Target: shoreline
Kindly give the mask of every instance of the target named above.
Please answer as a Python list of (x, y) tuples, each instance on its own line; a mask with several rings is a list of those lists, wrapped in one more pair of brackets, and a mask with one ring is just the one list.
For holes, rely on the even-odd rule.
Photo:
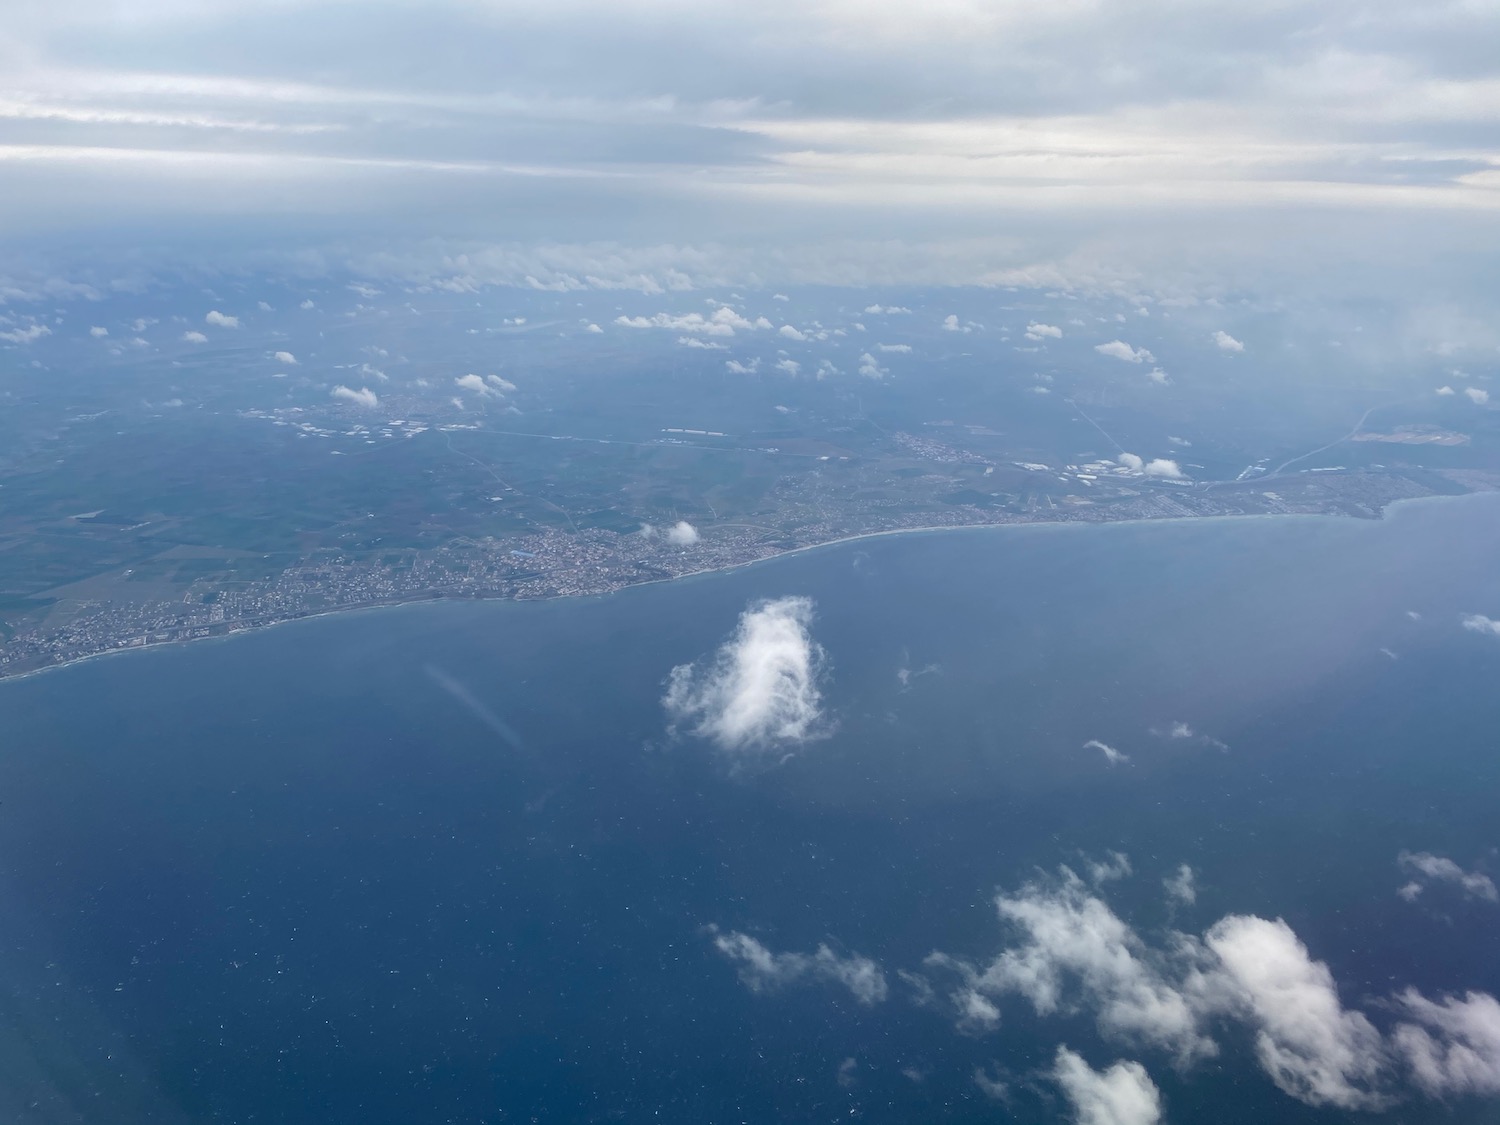
[[(464, 597), (439, 595), (339, 607), (252, 625), (213, 636), (183, 638), (109, 649), (0, 677), (0, 687), (107, 658), (231, 639), (319, 619), (414, 606), (474, 602), (532, 604), (609, 598), (632, 590), (731, 573), (817, 551), (880, 538), (947, 532), (1001, 532), (1032, 528), (1052, 530), (1192, 524), (1217, 521), (1352, 520), (1357, 518), (1336, 513), (1258, 513), (1121, 519), (1092, 522), (1065, 520), (1038, 520), (1009, 523), (940, 525), (870, 531), (792, 548), (762, 558), (686, 572), (671, 577), (646, 579), (597, 594), (559, 594), (538, 598), (520, 598), (497, 595)], [(1476, 490), (1470, 493), (1403, 498), (1389, 502), (1372, 522), (1384, 522), (1397, 506), (1462, 501), (1471, 497), (1500, 494)]]

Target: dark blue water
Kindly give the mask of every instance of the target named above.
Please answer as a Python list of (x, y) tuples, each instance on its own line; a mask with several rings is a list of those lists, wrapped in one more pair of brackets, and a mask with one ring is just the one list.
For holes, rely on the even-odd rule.
[[(1500, 909), (1457, 897), (1400, 902), (1397, 852), (1427, 850), (1494, 870), (1500, 837), (1500, 640), (1460, 629), (1462, 613), (1500, 614), (1500, 496), (1403, 505), (1382, 522), (1288, 519), (984, 530), (870, 540), (588, 602), (422, 605), (311, 621), (244, 637), (104, 659), (0, 687), (0, 1120), (30, 1122), (980, 1121), (1004, 1116), (971, 1080), (975, 1066), (998, 1064), (1020, 1078), (1015, 1120), (1061, 1120), (1065, 1110), (1034, 1074), (1064, 1041), (1101, 1065), (1125, 1054), (1147, 1063), (1175, 1122), (1334, 1121), (1274, 1090), (1231, 1030), (1225, 1057), (1176, 1075), (1165, 1058), (1100, 1043), (1088, 1018), (1038, 1020), (1015, 998), (998, 1034), (970, 1038), (901, 990), (872, 1010), (831, 986), (751, 994), (705, 933), (710, 924), (752, 933), (774, 950), (811, 951), (822, 941), (909, 969), (935, 948), (983, 960), (1002, 947), (991, 897), (1082, 853), (1128, 852), (1138, 874), (1107, 889), (1113, 907), (1147, 933), (1202, 929), (1229, 911), (1285, 918), (1338, 979), (1346, 1002), (1367, 1007), (1399, 986), (1500, 991)], [(712, 652), (750, 600), (787, 594), (816, 599), (815, 634), (833, 661), (827, 701), (838, 731), (775, 770), (735, 774), (707, 744), (668, 738), (659, 696), (670, 668)], [(1494, 1121), (1494, 1105), (1416, 1101), (1391, 1120)], [(1185, 861), (1199, 872), (1198, 904), (1169, 916), (1159, 879)], [(442, 686), (455, 682), (515, 734), (508, 739)], [(1184, 721), (1230, 749), (1148, 733)], [(1081, 744), (1103, 739), (1133, 759), (1113, 770)], [(901, 690), (896, 671), (937, 666)], [(836, 1077), (853, 1057), (857, 1082)]]

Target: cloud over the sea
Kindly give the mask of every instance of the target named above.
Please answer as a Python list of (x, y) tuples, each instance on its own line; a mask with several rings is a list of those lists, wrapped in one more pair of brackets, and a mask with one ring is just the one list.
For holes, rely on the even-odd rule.
[(859, 1003), (870, 1007), (886, 999), (890, 991), (885, 975), (875, 960), (856, 954), (840, 955), (826, 944), (820, 944), (813, 954), (794, 952), (774, 953), (754, 937), (740, 932), (723, 933), (711, 927), (715, 947), (725, 956), (739, 964), (739, 976), (743, 983), (754, 992), (768, 991), (803, 980), (819, 980), (845, 986)]
[(826, 654), (810, 633), (815, 605), (807, 597), (784, 597), (752, 604), (741, 615), (735, 631), (710, 659), (672, 669), (663, 703), (673, 725), (683, 725), (695, 735), (710, 740), (726, 752), (744, 755), (790, 748), (826, 734), (829, 728), (823, 713), (821, 685), (827, 670)]
[(1102, 1071), (1096, 1071), (1078, 1054), (1061, 1045), (1057, 1051), (1051, 1075), (1071, 1106), (1075, 1125), (1154, 1125), (1162, 1119), (1161, 1094), (1140, 1063), (1120, 1060)]
[[(999, 919), (1013, 939), (985, 964), (937, 952), (925, 959), (926, 974), (903, 973), (930, 998), (946, 996), (956, 1031), (979, 1034), (999, 1026), (1004, 1000), (1019, 995), (1040, 1017), (1090, 1015), (1104, 1040), (1134, 1049), (1163, 1051), (1180, 1071), (1220, 1053), (1219, 1031), (1236, 1024), (1249, 1031), (1256, 1060), (1277, 1089), (1305, 1104), (1354, 1111), (1381, 1110), (1419, 1093), (1434, 1098), (1500, 1093), (1500, 1001), (1480, 991), (1431, 998), (1410, 987), (1371, 1001), (1368, 1012), (1346, 1006), (1328, 964), (1315, 958), (1285, 920), (1230, 914), (1198, 936), (1173, 931), (1150, 943), (1072, 870), (1062, 867), (1057, 879), (1039, 878), (994, 899)], [(956, 981), (944, 992), (942, 977)]]

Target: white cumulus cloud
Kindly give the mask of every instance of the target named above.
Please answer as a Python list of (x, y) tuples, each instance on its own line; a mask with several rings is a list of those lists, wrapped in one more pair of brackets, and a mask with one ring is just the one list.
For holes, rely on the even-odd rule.
[(30, 344), (41, 338), (52, 334), (49, 327), (39, 324), (32, 324), (24, 328), (0, 332), (0, 339), (19, 344)]
[(1244, 351), (1244, 344), (1240, 341), (1222, 330), (1214, 331), (1213, 340), (1218, 348), (1225, 351), (1238, 353)]
[(861, 376), (873, 379), (882, 379), (888, 374), (888, 370), (880, 366), (878, 362), (868, 351), (860, 356), (858, 371)]
[(231, 329), (240, 327), (238, 317), (228, 315), (216, 310), (212, 310), (203, 318), (208, 325)]
[(1429, 1097), (1444, 1098), (1456, 1095), (1493, 1097), (1500, 1094), (1500, 1002), (1487, 993), (1470, 992), (1462, 999), (1450, 996), (1434, 1002), (1409, 987), (1397, 999), (1403, 1011), (1416, 1022), (1403, 1023), (1392, 1032), (1393, 1051), (1409, 1071), (1412, 1079)]
[(1079, 1054), (1059, 1045), (1051, 1074), (1071, 1106), (1075, 1125), (1156, 1125), (1162, 1119), (1161, 1093), (1139, 1062), (1121, 1060), (1102, 1071), (1095, 1071)]
[(807, 597), (786, 597), (754, 603), (743, 612), (733, 634), (708, 661), (673, 668), (663, 702), (672, 723), (691, 724), (691, 731), (731, 753), (764, 752), (803, 743), (826, 733), (820, 684), (826, 674), (827, 656), (810, 634), (814, 605)]
[(499, 391), (487, 383), (484, 378), (474, 373), (470, 373), (459, 377), (455, 377), (454, 382), (459, 388), (473, 392), (482, 396), (490, 396), (497, 395)]
[(298, 365), (298, 361), (294, 355), (287, 351), (278, 351), (274, 353), (273, 358), (276, 362), (286, 366), (293, 366)]
[(1463, 392), (1470, 400), (1476, 404), (1481, 405), (1487, 404), (1489, 400), (1489, 393), (1485, 390), (1475, 387), (1467, 387)]
[(1046, 338), (1061, 338), (1063, 333), (1060, 327), (1033, 321), (1027, 324), (1025, 332), (1025, 338), (1032, 341), (1040, 341)]
[(183, 333), (181, 338), (184, 342), (193, 343), (203, 343), (207, 342), (208, 337), (202, 333), (194, 330), (190, 330)]
[(373, 409), (379, 405), (379, 400), (377, 395), (366, 387), (362, 387), (357, 390), (341, 384), (334, 387), (330, 392), (333, 397), (350, 402), (361, 407)]
[(678, 546), (690, 546), (698, 543), (701, 537), (696, 528), (685, 520), (680, 520), (664, 532), (665, 539), (671, 544)]
[(90, 336), (97, 338), (107, 337), (110, 333), (106, 327), (98, 326), (94, 326), (89, 329)]
[(752, 321), (728, 306), (721, 306), (707, 317), (695, 312), (681, 315), (658, 313), (648, 318), (643, 316), (628, 317), (623, 315), (617, 317), (614, 323), (623, 327), (638, 328), (662, 328), (684, 333), (721, 337), (733, 337), (737, 330), (755, 330), (772, 329), (772, 324), (765, 317), (759, 317)]
[(1135, 348), (1123, 341), (1117, 339), (1107, 343), (1095, 346), (1095, 351), (1103, 355), (1131, 363), (1155, 362), (1155, 357), (1150, 351), (1144, 348)]
[(1481, 614), (1466, 615), (1462, 620), (1463, 629), (1490, 635), (1500, 636), (1500, 621)]
[(1232, 994), (1255, 1030), (1255, 1050), (1262, 1067), (1280, 1089), (1305, 1103), (1349, 1110), (1371, 1110), (1383, 1107), (1390, 1099), (1376, 1090), (1387, 1060), (1381, 1035), (1364, 1014), (1343, 1008), (1328, 965), (1311, 959), (1306, 948), (1284, 921), (1232, 915), (1215, 924), (1205, 936), (1205, 945), (1217, 956)]

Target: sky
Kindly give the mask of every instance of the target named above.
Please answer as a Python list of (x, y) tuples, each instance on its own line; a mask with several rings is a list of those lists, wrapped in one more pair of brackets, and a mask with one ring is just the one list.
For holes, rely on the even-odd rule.
[(350, 3), (343, 0), (11, 0), (0, 38), (1, 241), (14, 274), (85, 262), (197, 268), (265, 266), (414, 277), (458, 274), (484, 283), (689, 288), (718, 284), (1010, 284), (1160, 292), (1324, 286), (1382, 295), (1438, 288), (1472, 302), (1500, 242), (1500, 9), (1496, 0), (1276, 0), (1250, 5), (1212, 0), (954, 0), (731, 4), (723, 0), (435, 0)]

